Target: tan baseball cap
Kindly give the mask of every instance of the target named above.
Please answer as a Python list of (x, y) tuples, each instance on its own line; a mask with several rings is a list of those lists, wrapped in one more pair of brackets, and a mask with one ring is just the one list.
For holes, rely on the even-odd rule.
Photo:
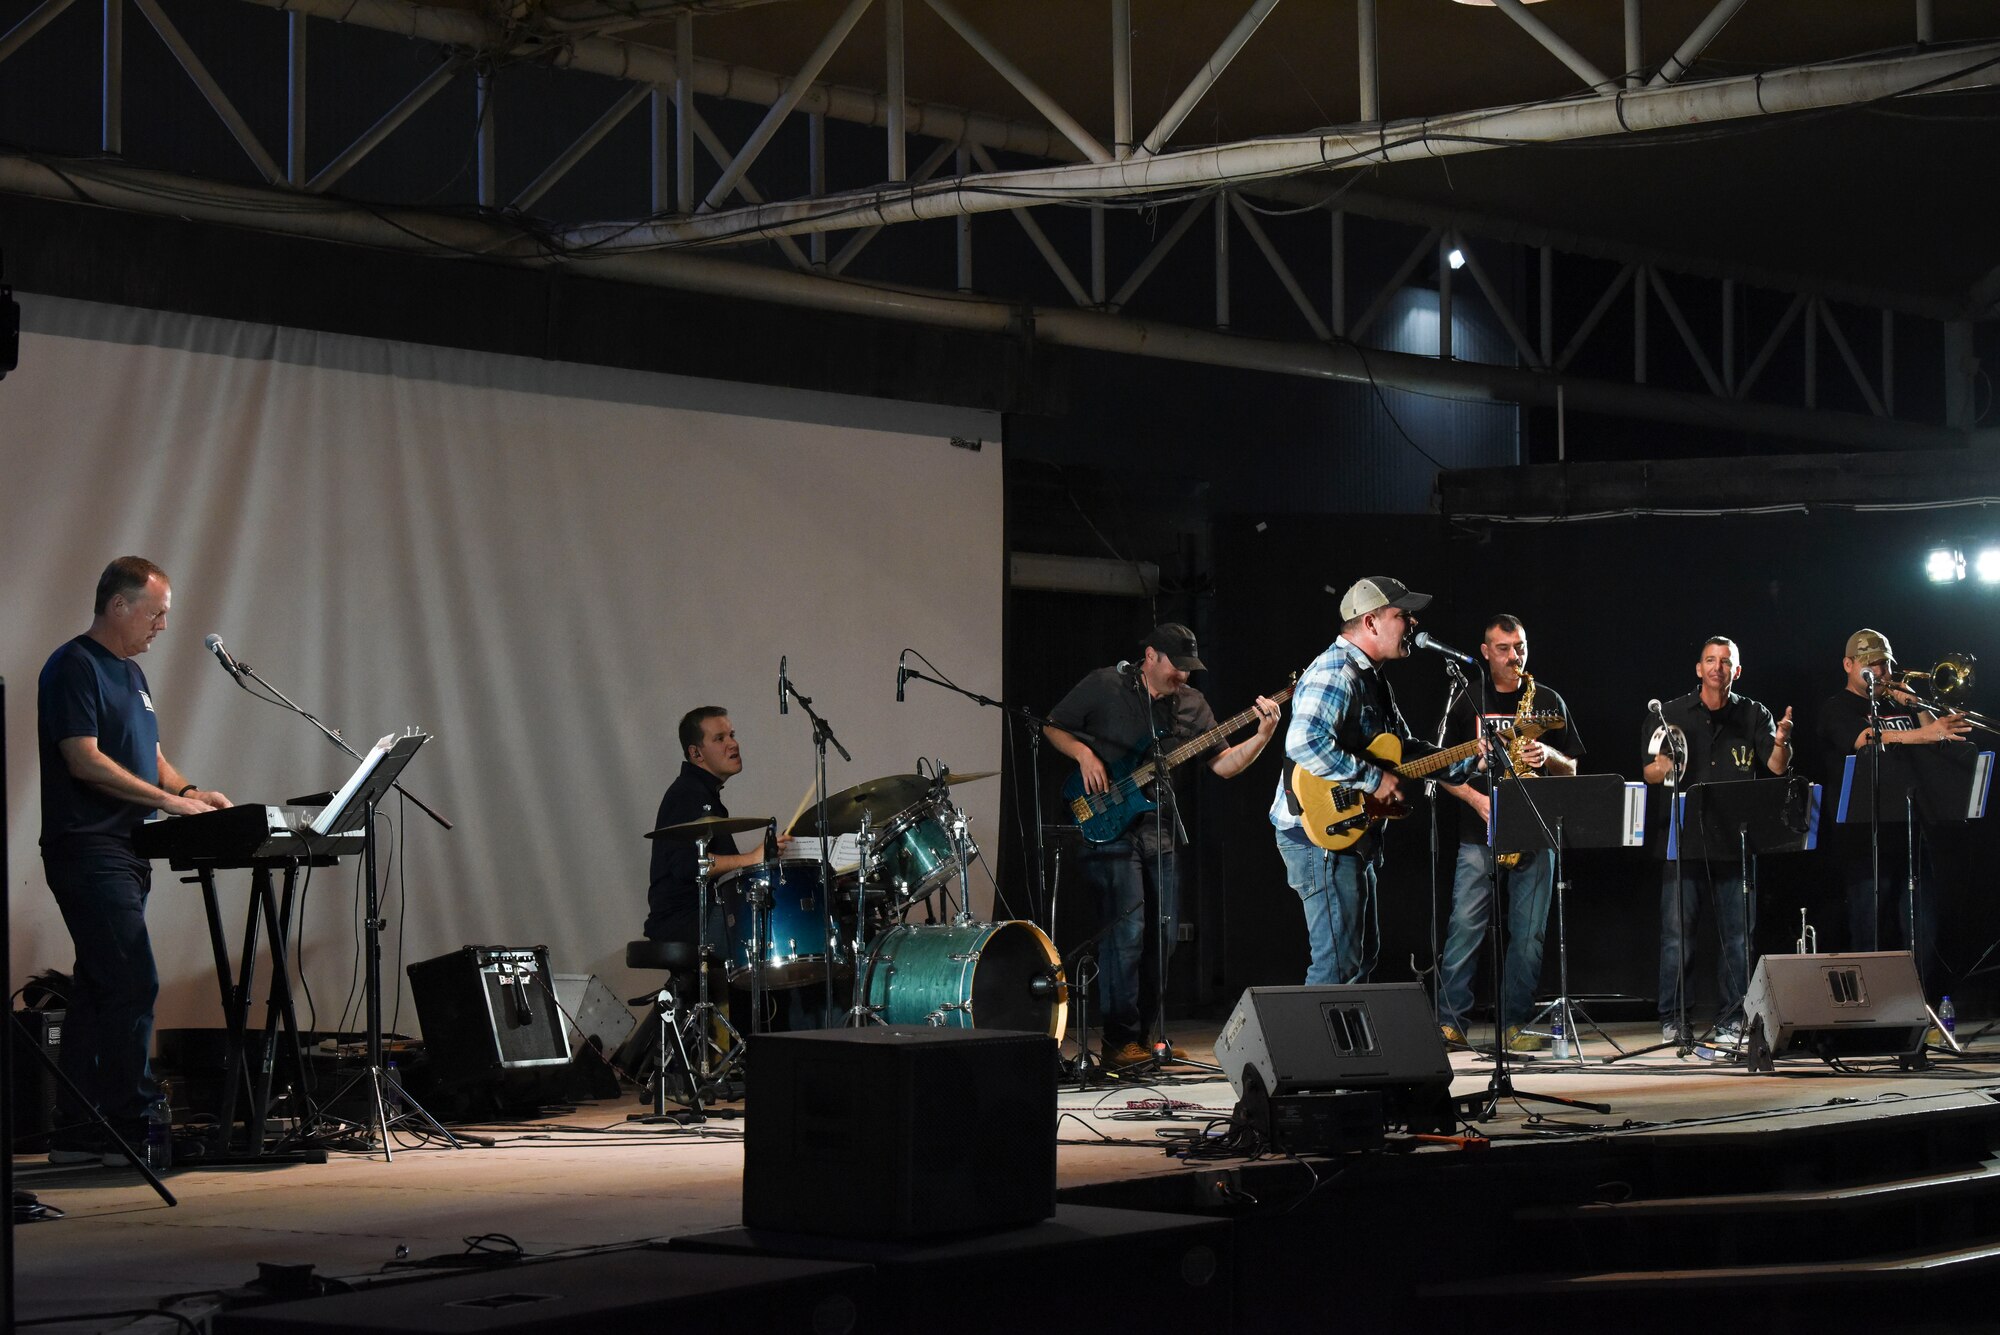
[(1846, 642), (1844, 657), (1867, 667), (1883, 661), (1894, 662), (1894, 654), (1885, 636), (1872, 629), (1861, 629), (1852, 634)]
[(1433, 597), (1428, 594), (1412, 592), (1400, 581), (1385, 576), (1369, 576), (1356, 581), (1342, 597), (1339, 609), (1343, 623), (1386, 607), (1394, 607), (1413, 612), (1426, 607)]

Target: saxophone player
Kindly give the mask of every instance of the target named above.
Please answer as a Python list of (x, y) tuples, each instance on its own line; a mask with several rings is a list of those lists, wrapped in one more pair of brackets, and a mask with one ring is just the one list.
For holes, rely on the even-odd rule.
[[(1515, 768), (1523, 775), (1574, 775), (1583, 749), (1567, 706), (1559, 694), (1526, 673), (1529, 638), (1519, 618), (1500, 612), (1486, 622), (1479, 649), (1490, 679), (1482, 701), (1469, 692), (1458, 700), (1447, 718), (1446, 746), (1472, 739), (1484, 724), (1498, 724)], [(1463, 1044), (1479, 950), (1489, 925), (1495, 854), (1487, 844), (1492, 782), (1483, 772), (1462, 783), (1440, 785), (1462, 803), (1450, 922), (1439, 966), (1438, 1004), (1441, 1032), (1448, 1043)], [(1554, 853), (1548, 849), (1520, 855), (1517, 865), (1499, 870), (1498, 885), (1507, 905), (1506, 951), (1496, 1023), (1510, 1051), (1533, 1051), (1547, 1047), (1547, 1036), (1522, 1032), (1540, 976), (1544, 935), (1551, 898)], [(1541, 738), (1514, 735), (1515, 722), (1530, 713), (1556, 715), (1564, 720), (1561, 751)]]

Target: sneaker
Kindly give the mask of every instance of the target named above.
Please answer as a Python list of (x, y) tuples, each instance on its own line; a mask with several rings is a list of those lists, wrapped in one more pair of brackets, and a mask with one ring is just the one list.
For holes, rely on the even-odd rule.
[(1462, 1048), (1469, 1046), (1463, 1033), (1458, 1027), (1450, 1024), (1440, 1024), (1440, 1035), (1447, 1046)]
[(1509, 1026), (1506, 1031), (1505, 1040), (1508, 1051), (1522, 1053), (1546, 1051), (1551, 1043), (1546, 1034), (1524, 1030), (1521, 1026)]
[(1730, 1061), (1740, 1059), (1744, 1048), (1744, 1035), (1740, 1027), (1732, 1025), (1717, 1029), (1696, 1047), (1695, 1054), (1700, 1059), (1710, 1061)]
[(1663, 1021), (1661, 1031), (1662, 1041), (1669, 1044), (1678, 1044), (1680, 1036), (1678, 1029), (1675, 1023), (1671, 1021)]
[(1177, 1062), (1185, 1062), (1189, 1060), (1189, 1054), (1187, 1050), (1177, 1045), (1163, 1043), (1152, 1050), (1152, 1055), (1158, 1056), (1165, 1060), (1169, 1060)]
[(1113, 1069), (1141, 1064), (1151, 1059), (1152, 1053), (1136, 1041), (1129, 1040), (1115, 1046), (1107, 1042), (1101, 1050), (1101, 1059), (1106, 1068)]

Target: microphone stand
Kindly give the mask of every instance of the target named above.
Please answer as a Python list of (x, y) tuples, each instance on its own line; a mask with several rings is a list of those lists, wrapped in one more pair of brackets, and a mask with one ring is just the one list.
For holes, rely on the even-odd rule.
[(999, 709), (1011, 719), (1021, 722), (1027, 730), (1034, 820), (1035, 907), (1038, 912), (1045, 908), (1049, 910), (1048, 932), (1052, 941), (1055, 935), (1053, 905), (1049, 902), (1041, 814), (1043, 810), (1039, 766), (1039, 755), (1048, 719), (1023, 706), (1015, 705), (963, 688), (952, 682), (914, 669), (903, 668), (905, 680), (927, 682), (957, 694), (980, 706)]
[(1686, 934), (1683, 810), (1679, 800), (1689, 765), (1685, 734), (1666, 721), (1663, 711), (1655, 711), (1662, 728), (1662, 743), (1669, 757), (1669, 770), (1663, 785), (1666, 791), (1671, 842), (1677, 855), (1674, 859), (1676, 928), (1681, 942), (1676, 977), (1676, 1033), (1674, 1039), (1618, 1053), (1604, 1060), (1605, 1065), (1675, 1047), (1677, 1057), (1685, 1059), (1695, 1048), (1687, 1016), (1687, 964), (1689, 949)]
[[(828, 831), (827, 747), (831, 745), (845, 762), (852, 764), (852, 756), (836, 737), (828, 723), (813, 708), (812, 699), (800, 693), (781, 667), (781, 711), (786, 696), (797, 701), (812, 723), (816, 760), (815, 770), (817, 835), (821, 842), (821, 891), (829, 943), (839, 943), (839, 928), (832, 890), (831, 839)], [(864, 812), (864, 828), (856, 886), (857, 896), (853, 967), (854, 1014), (863, 1013), (862, 973), (860, 953), (866, 927), (865, 892), (869, 872), (868, 859), (867, 820)], [(831, 946), (824, 987), (824, 1016), (830, 1017), (834, 1009), (834, 976), (838, 959)], [(761, 998), (753, 996), (753, 1033), (761, 1022)]]
[[(383, 1055), (382, 1015), (381, 934), (387, 923), (381, 916), (380, 888), (377, 873), (376, 800), (366, 803), (363, 828), (364, 938), (367, 1067), (356, 1074), (327, 1101), (329, 1106), (364, 1080), (368, 1082), (372, 1094), (369, 1130), (379, 1135), (385, 1162), (393, 1161), (391, 1128), (398, 1121), (417, 1119), (434, 1129), (454, 1150), (465, 1146), (404, 1089), (398, 1076), (387, 1069)], [(242, 689), (244, 676), (256, 682), (275, 702), (311, 723), (329, 741), (358, 763), (361, 758), (337, 730), (296, 704), (239, 659), (232, 674)], [(451, 822), (393, 780), (390, 786), (447, 831), (454, 827)], [(393, 1117), (387, 1111), (391, 1105), (399, 1108)]]
[[(1439, 781), (1433, 778), (1425, 780), (1425, 793), (1430, 805), (1430, 846), (1432, 883), (1430, 937), (1432, 971), (1438, 975), (1439, 986), (1433, 989), (1434, 1020), (1442, 1025), (1442, 1013), (1440, 1009), (1442, 980), (1439, 935), (1438, 906), (1439, 897), (1437, 885), (1441, 846), (1442, 818), (1436, 796)], [(1449, 681), (1447, 699), (1440, 716), (1434, 745), (1443, 750), (1452, 710), (1468, 689), (1469, 683), (1462, 668), (1455, 659), (1446, 658), (1446, 665)]]

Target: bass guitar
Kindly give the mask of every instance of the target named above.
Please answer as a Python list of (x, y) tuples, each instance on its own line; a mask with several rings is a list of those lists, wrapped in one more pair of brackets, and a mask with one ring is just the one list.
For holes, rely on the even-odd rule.
[[(1064, 784), (1062, 795), (1065, 805), (1075, 819), (1086, 841), (1103, 844), (1120, 837), (1139, 818), (1159, 805), (1142, 791), (1163, 768), (1169, 771), (1258, 720), (1254, 705), (1160, 757), (1139, 753), (1107, 767), (1108, 786), (1105, 792), (1085, 794), (1081, 771), (1074, 772)], [(1286, 686), (1268, 697), (1281, 707), (1292, 697), (1297, 677), (1296, 672)]]
[[(1409, 808), (1402, 802), (1381, 800), (1362, 789), (1314, 775), (1301, 766), (1292, 765), (1289, 785), (1299, 804), (1301, 819), (1307, 838), (1319, 848), (1342, 852), (1358, 842), (1379, 819), (1403, 817)], [(1386, 731), (1371, 740), (1366, 752), (1380, 766), (1404, 778), (1424, 778), (1479, 753), (1477, 739), (1404, 764), (1401, 760), (1402, 740)], [(1514, 719), (1513, 736), (1524, 743), (1546, 732), (1565, 728), (1565, 720), (1556, 713), (1536, 713)]]

